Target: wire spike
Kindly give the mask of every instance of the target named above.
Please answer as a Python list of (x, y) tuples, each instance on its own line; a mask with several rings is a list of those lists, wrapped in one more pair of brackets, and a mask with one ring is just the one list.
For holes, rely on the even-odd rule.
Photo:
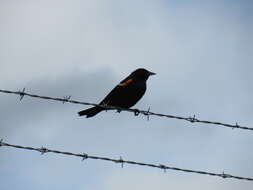
[(164, 171), (165, 174), (166, 172), (167, 167), (164, 165), (163, 164), (159, 164), (160, 169), (163, 169)]
[(64, 96), (63, 99), (62, 103), (64, 104), (64, 103), (69, 101), (71, 97), (70, 95), (68, 96)]
[(126, 162), (122, 159), (121, 155), (119, 159), (114, 162), (119, 163), (121, 163), (121, 168), (125, 167), (124, 166), (124, 162)]
[(87, 159), (88, 159), (89, 156), (87, 155), (89, 154), (83, 153), (82, 160), (83, 161)]
[(223, 171), (221, 175), (221, 177), (225, 179), (231, 177), (229, 174), (225, 174), (224, 171)]
[(42, 146), (39, 150), (41, 152), (41, 156), (42, 155), (48, 152), (48, 149)]
[(22, 91), (19, 91), (20, 98), (20, 102), (22, 100), (25, 94), (25, 88), (23, 88)]
[(197, 120), (195, 115), (194, 114), (192, 118), (190, 115), (190, 118), (189, 116), (187, 120), (191, 122), (192, 123), (196, 122)]

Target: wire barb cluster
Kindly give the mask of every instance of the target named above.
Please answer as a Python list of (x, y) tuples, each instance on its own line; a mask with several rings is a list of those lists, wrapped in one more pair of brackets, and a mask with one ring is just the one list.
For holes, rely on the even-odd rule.
[(178, 168), (178, 167), (169, 166), (162, 164), (157, 164), (145, 163), (127, 160), (123, 160), (121, 156), (119, 159), (115, 159), (107, 157), (103, 157), (99, 156), (89, 155), (85, 153), (80, 154), (78, 153), (67, 152), (63, 151), (48, 149), (42, 146), (41, 148), (37, 148), (25, 146), (9, 144), (5, 142), (2, 140), (0, 140), (0, 147), (11, 147), (19, 149), (30, 150), (36, 151), (42, 153), (40, 154), (50, 153), (48, 152), (59, 154), (72, 156), (81, 157), (83, 162), (83, 160), (91, 159), (107, 161), (115, 163), (121, 163), (121, 168), (123, 168), (124, 164), (127, 164), (136, 165), (149, 167), (156, 168), (163, 170), (165, 172), (168, 170), (172, 170), (190, 173), (193, 173), (205, 175), (220, 177), (225, 179), (230, 178), (241, 180), (253, 181), (253, 178), (237, 176), (232, 175), (224, 173), (224, 171), (221, 173), (216, 173), (203, 171), (187, 169)]
[(249, 130), (253, 131), (252, 127), (243, 126), (239, 125), (236, 121), (236, 124), (231, 124), (219, 122), (203, 120), (197, 119), (195, 115), (192, 117), (185, 117), (158, 113), (152, 112), (151, 113), (150, 108), (146, 111), (145, 110), (133, 109), (129, 109), (111, 106), (105, 105), (101, 105), (93, 103), (83, 102), (70, 99), (72, 97), (70, 96), (65, 96), (62, 98), (57, 98), (46, 96), (42, 96), (34, 94), (27, 93), (26, 94), (25, 89), (24, 87), (22, 91), (17, 91), (1, 90), (0, 88), (0, 92), (5, 93), (11, 94), (15, 94), (20, 96), (20, 100), (22, 100), (24, 96), (26, 96), (43, 99), (51, 100), (55, 101), (59, 101), (63, 103), (67, 102), (69, 103), (86, 105), (97, 106), (102, 107), (109, 110), (117, 110), (117, 112), (126, 111), (134, 113), (135, 117), (141, 114), (147, 117), (147, 120), (150, 120), (150, 116), (154, 116), (170, 118), (174, 119), (183, 120), (193, 123), (197, 123), (212, 124), (216, 126), (228, 127), (229, 128), (236, 129), (234, 128), (240, 129)]

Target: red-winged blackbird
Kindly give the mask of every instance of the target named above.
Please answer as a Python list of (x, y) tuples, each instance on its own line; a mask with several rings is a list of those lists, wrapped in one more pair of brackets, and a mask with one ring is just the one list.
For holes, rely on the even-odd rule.
[[(98, 104), (102, 105), (106, 105), (124, 108), (129, 108), (136, 104), (141, 98), (144, 94), (146, 90), (146, 82), (149, 77), (150, 76), (156, 74), (154, 73), (142, 68), (140, 68), (131, 73), (130, 75), (123, 80)], [(95, 115), (106, 108), (104, 108), (96, 106), (91, 108), (78, 112), (79, 116), (87, 115), (86, 116), (87, 118), (95, 116)]]

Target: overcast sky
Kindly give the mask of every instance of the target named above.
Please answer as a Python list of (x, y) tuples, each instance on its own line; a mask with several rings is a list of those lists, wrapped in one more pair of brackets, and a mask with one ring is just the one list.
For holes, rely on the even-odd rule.
[[(253, 127), (252, 75), (253, 65), (253, 1), (247, 0), (189, 0), (185, 1), (167, 0), (130, 0), (126, 1), (112, 0), (0, 0), (0, 89), (19, 90), (25, 87), (27, 92), (56, 97), (71, 95), (72, 99), (89, 102), (98, 102), (120, 81), (134, 70), (143, 67), (158, 74), (149, 78), (146, 95), (133, 107), (146, 110), (150, 107), (151, 111), (188, 117), (195, 115), (200, 119), (244, 125)], [(252, 153), (253, 135), (252, 131), (225, 128), (202, 124), (193, 124), (177, 120), (153, 117), (149, 121), (143, 116), (136, 117), (131, 113), (123, 112), (119, 114), (113, 111), (103, 112), (90, 119), (78, 117), (76, 112), (89, 107), (35, 99), (26, 97), (20, 102), (16, 95), (0, 94), (0, 138), (9, 143), (38, 147), (44, 146), (48, 148), (80, 153), (124, 159), (220, 173), (224, 172), (238, 176), (253, 177)], [(252, 190), (253, 183), (234, 179), (228, 179), (171, 171), (164, 172), (158, 169), (126, 165), (122, 168), (117, 164), (93, 160), (82, 161), (77, 158), (48, 153), (44, 155), (29, 151), (0, 147), (0, 166), (1, 188), (14, 190), (71, 189), (121, 190), (138, 189), (178, 189), (235, 190), (239, 189)]]

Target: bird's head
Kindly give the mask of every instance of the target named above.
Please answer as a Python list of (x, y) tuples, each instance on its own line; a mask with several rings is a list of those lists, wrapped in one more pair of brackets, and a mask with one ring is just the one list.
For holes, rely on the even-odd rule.
[(157, 74), (152, 72), (151, 72), (143, 68), (140, 68), (136, 70), (131, 73), (130, 77), (134, 79), (142, 80), (146, 80), (145, 81), (149, 78), (149, 76)]

